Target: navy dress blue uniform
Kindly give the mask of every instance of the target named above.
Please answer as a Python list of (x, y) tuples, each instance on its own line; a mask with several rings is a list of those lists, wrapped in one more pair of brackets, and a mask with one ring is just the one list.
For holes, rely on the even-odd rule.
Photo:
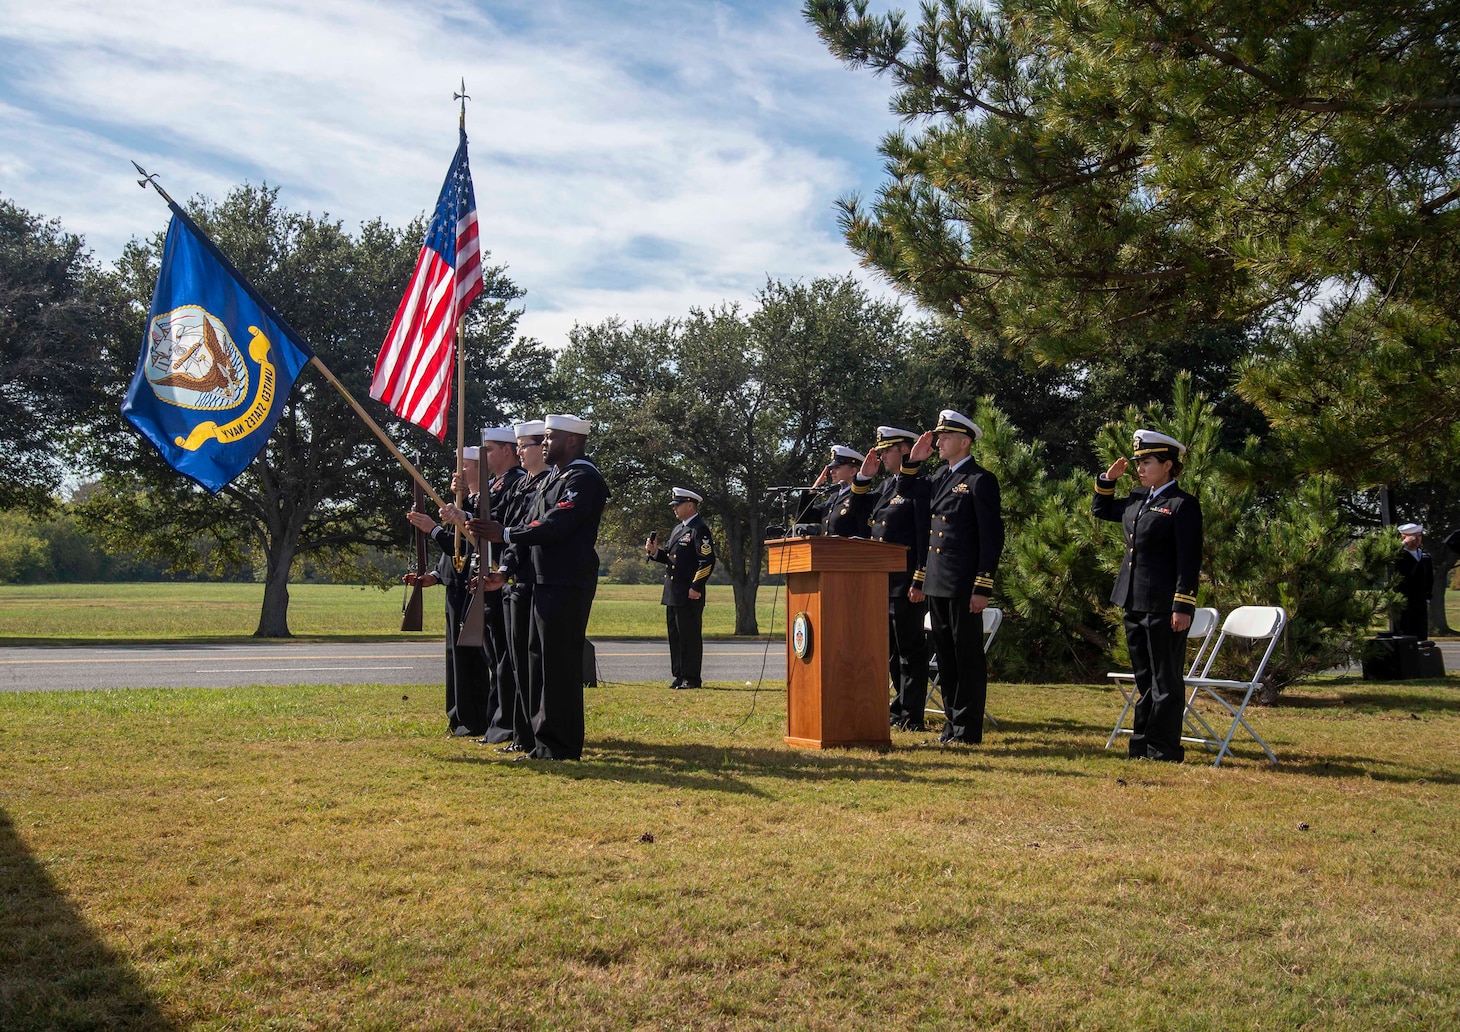
[(1406, 549), (1402, 549), (1395, 562), (1397, 578), (1396, 588), (1404, 600), (1397, 624), (1399, 634), (1415, 636), (1423, 640), (1429, 637), (1428, 610), (1433, 588), (1434, 575), (1432, 557), (1421, 548), (1417, 548), (1417, 555)]
[[(667, 566), (661, 603), (665, 608), (667, 633), (671, 657), (672, 687), (697, 688), (702, 686), (702, 624), (707, 582), (715, 566), (714, 542), (707, 524), (697, 511), (691, 518), (676, 525), (664, 545), (647, 558)], [(701, 595), (697, 600), (688, 595), (692, 588)]]
[[(511, 715), (512, 741), (520, 751), (530, 752), (535, 743), (531, 722), (540, 702), (540, 691), (535, 691), (530, 677), (529, 658), (532, 601), (534, 576), (528, 545), (504, 545), (500, 570), (508, 579), (501, 593), (512, 663), (513, 685)], [(518, 481), (502, 520), (505, 525), (512, 526), (528, 522), (535, 517), (539, 494), (551, 471), (546, 468), (535, 475), (526, 475)]]
[[(490, 677), (490, 689), (488, 703), (490, 718), (483, 737), (483, 742), (500, 743), (513, 739), (511, 703), (515, 693), (509, 634), (506, 622), (505, 601), (502, 591), (489, 591), (484, 594), (483, 623), (483, 648)], [(520, 466), (515, 466), (490, 480), (488, 491), (492, 514), (513, 512), (516, 490), (526, 474)], [(485, 545), (485, 557), (493, 569), (500, 566), (504, 548), (501, 543)]]
[(921, 730), (925, 716), (929, 660), (925, 619), (928, 602), (912, 602), (908, 597), (909, 587), (923, 588), (930, 530), (929, 487), (926, 478), (916, 476), (921, 465), (905, 461), (900, 471), (907, 479), (893, 477), (885, 480), (874, 496), (870, 532), (872, 539), (907, 546), (906, 570), (888, 574), (889, 656), (889, 677), (895, 693), (889, 709), (890, 722), (895, 726)]
[(529, 754), (534, 758), (579, 759), (584, 743), (583, 657), (587, 625), (596, 589), (599, 561), (595, 545), (603, 510), (609, 497), (609, 488), (591, 459), (579, 458), (548, 476), (536, 500), (533, 518), (508, 528), (505, 537), (510, 545), (526, 546), (534, 580), (529, 651), (529, 678), (540, 695), (532, 722), (534, 745)]
[[(452, 529), (438, 525), (430, 532), (432, 541), (442, 553), (434, 570), (435, 576), (445, 588), (446, 632), (445, 650), (446, 658), (445, 691), (448, 720), (453, 733), (477, 735), (484, 734), (490, 722), (490, 674), (485, 653), (479, 645), (457, 646), (461, 626), (471, 599), (470, 580), (474, 549), (464, 535), (461, 541), (462, 569), (458, 572), (453, 561), (455, 535)], [(462, 508), (473, 513), (477, 505), (477, 495), (473, 494), (464, 498)]]
[[(1184, 670), (1187, 630), (1175, 631), (1171, 625), (1172, 614), (1194, 614), (1202, 550), (1202, 515), (1199, 501), (1179, 487), (1173, 479), (1156, 489), (1136, 488), (1123, 498), (1115, 496), (1115, 481), (1098, 476), (1091, 510), (1097, 518), (1122, 523), (1126, 547), (1111, 601), (1124, 609), (1124, 624), (1133, 676), (1139, 692), (1129, 749), (1131, 757), (1178, 761), (1184, 758), (1181, 733), (1185, 702)], [(1150, 431), (1141, 431), (1135, 447), (1136, 456), (1150, 454), (1177, 459), (1180, 453), (1173, 447), (1156, 447), (1162, 443)]]
[[(954, 466), (946, 466), (933, 476), (928, 487), (929, 507), (929, 543), (923, 589), (927, 597), (933, 633), (933, 646), (937, 653), (946, 720), (940, 740), (981, 744), (987, 688), (982, 614), (968, 611), (972, 595), (992, 596), (996, 568), (1003, 548), (1004, 536), (1000, 490), (996, 478), (970, 455)], [(912, 495), (922, 471), (920, 466), (913, 472), (900, 472), (897, 479), (899, 494)], [(965, 426), (948, 422), (949, 414), (945, 412), (937, 432), (961, 432), (981, 436), (976, 426), (964, 419)]]

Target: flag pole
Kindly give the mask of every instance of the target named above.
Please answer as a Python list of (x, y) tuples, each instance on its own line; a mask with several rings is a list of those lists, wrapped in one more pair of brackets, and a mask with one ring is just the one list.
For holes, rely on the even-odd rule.
[[(457, 389), (457, 453), (456, 504), (458, 508), (462, 507), (465, 486), (464, 475), (465, 419), (466, 407), (464, 313), (459, 313), (456, 327)], [(455, 523), (453, 563), (458, 572), (463, 569), (465, 561), (461, 554), (462, 526)], [(453, 99), (460, 101), (459, 131), (465, 134), (465, 101), (470, 98), (466, 95), (463, 76), (460, 93), (453, 93)], [(481, 477), (481, 457), (479, 456), (479, 481)]]
[[(447, 505), (427, 482), (415, 466), (408, 460), (382, 428), (374, 421), (347, 389), (315, 354), (309, 361), (340, 393), (356, 413), (375, 434), (414, 480), (439, 507)], [(173, 208), (179, 207), (157, 181), (157, 174), (149, 174), (134, 160), (132, 164), (142, 178), (137, 184), (144, 189), (149, 185)]]

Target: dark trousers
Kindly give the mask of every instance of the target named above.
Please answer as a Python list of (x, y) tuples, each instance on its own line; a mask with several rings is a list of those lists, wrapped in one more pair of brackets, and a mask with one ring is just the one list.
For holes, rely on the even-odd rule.
[(1171, 612), (1147, 612), (1126, 610), (1124, 624), (1131, 667), (1139, 697), (1134, 708), (1133, 734), (1129, 745), (1129, 756), (1179, 762), (1185, 757), (1181, 737), (1186, 697), (1184, 675), (1187, 631), (1177, 632), (1171, 629)]
[(889, 677), (896, 694), (890, 705), (890, 721), (903, 725), (920, 726), (924, 724), (928, 682), (929, 657), (925, 619), (928, 607), (926, 602), (916, 603), (909, 601), (904, 590), (889, 598)]
[(1397, 629), (1400, 634), (1413, 636), (1423, 640), (1428, 638), (1428, 599), (1420, 598), (1407, 599), (1397, 621)]
[(489, 742), (506, 742), (512, 738), (511, 705), (516, 691), (502, 591), (484, 593), (483, 646), (486, 662), (491, 675), (491, 685), (488, 705), (489, 721), (484, 733)]
[(703, 653), (702, 632), (703, 604), (683, 606), (665, 606), (667, 634), (670, 653), (672, 677), (675, 683), (698, 687), (702, 685), (702, 663)]
[(585, 586), (535, 584), (532, 599), (532, 633), (536, 641), (530, 648), (530, 664), (533, 678), (541, 685), (541, 696), (532, 721), (535, 743), (530, 755), (535, 758), (580, 759), (584, 741), (583, 657), (587, 626), (597, 582)]
[(471, 596), (464, 592), (458, 593), (448, 588), (446, 595), (446, 670), (445, 685), (447, 714), (451, 728), (464, 727), (474, 734), (484, 734), (491, 718), (488, 708), (490, 682), (486, 658), (481, 646), (456, 646), (465, 612)]
[(955, 596), (927, 596), (932, 626), (933, 646), (938, 656), (940, 689), (943, 698), (946, 721), (940, 740), (981, 744), (987, 689), (982, 613), (969, 613), (970, 592)]
[(511, 705), (512, 740), (524, 751), (530, 751), (535, 743), (532, 727), (532, 715), (536, 712), (539, 693), (534, 693), (531, 680), (529, 652), (532, 620), (531, 606), (532, 584), (518, 584), (504, 592), (504, 607), (513, 675)]

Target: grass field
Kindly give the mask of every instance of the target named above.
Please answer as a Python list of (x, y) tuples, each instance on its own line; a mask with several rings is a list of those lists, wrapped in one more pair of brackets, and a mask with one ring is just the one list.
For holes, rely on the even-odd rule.
[(689, 693), (638, 685), (589, 690), (589, 747), (579, 764), (518, 763), (441, 734), (438, 686), (0, 694), (0, 1027), (9, 1032), (62, 1029), (957, 1029), (1441, 1029), (1460, 1025), (1460, 678), (1441, 684), (1373, 685), (1338, 679), (1285, 694), (1285, 706), (1253, 717), (1284, 762), (1272, 769), (1248, 746), (1229, 766), (1136, 764), (1101, 750), (1117, 701), (1109, 688), (992, 686), (989, 703), (1003, 723), (979, 749), (942, 750), (925, 735), (896, 734), (892, 751), (793, 752), (782, 745), (784, 695), (728, 688)]
[[(264, 588), (256, 584), (153, 583), (127, 584), (0, 586), (0, 644), (177, 641), (214, 642), (248, 638), (256, 627)], [(399, 631), (403, 588), (388, 592), (352, 586), (303, 584), (290, 586), (289, 628), (297, 638), (326, 640), (410, 639)], [(665, 632), (660, 586), (602, 584), (597, 591), (589, 633), (598, 637), (662, 638)], [(712, 586), (703, 619), (706, 638), (731, 637), (734, 629), (733, 597), (729, 586)], [(440, 638), (444, 600), (441, 588), (427, 590), (423, 638)], [(762, 634), (770, 628), (773, 589), (762, 588), (758, 613)], [(784, 612), (775, 613), (777, 633), (784, 632)]]

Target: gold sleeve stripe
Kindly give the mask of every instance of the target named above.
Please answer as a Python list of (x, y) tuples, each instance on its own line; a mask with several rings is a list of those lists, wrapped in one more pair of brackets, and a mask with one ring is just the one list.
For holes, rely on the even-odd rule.
[(925, 570), (916, 570), (913, 575), (913, 580), (916, 582), (921, 582), (925, 580)]
[(976, 577), (974, 582), (975, 586), (986, 587), (992, 587), (994, 582), (992, 577), (981, 575)]
[(1100, 495), (1113, 496), (1115, 492), (1114, 487), (1102, 487), (1098, 480), (1097, 481), (1095, 487), (1095, 492)]
[(851, 493), (860, 495), (868, 493), (870, 489), (870, 481), (868, 484), (860, 485), (854, 483), (851, 488)]
[(900, 472), (909, 475), (916, 475), (921, 470), (921, 463), (909, 464), (906, 463), (900, 466)]
[(1174, 596), (1174, 601), (1194, 605), (1197, 600), (1195, 596), (1177, 592)]
[(711, 574), (712, 568), (708, 566), (698, 569), (692, 581), (697, 582), (707, 579), (710, 574)]

